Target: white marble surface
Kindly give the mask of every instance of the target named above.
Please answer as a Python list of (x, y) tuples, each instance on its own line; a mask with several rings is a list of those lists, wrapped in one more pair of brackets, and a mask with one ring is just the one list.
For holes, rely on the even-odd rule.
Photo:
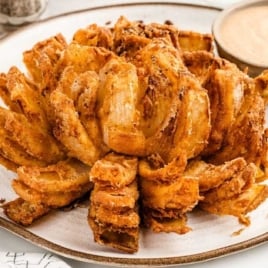
[[(268, 249), (268, 243), (266, 243), (253, 248), (249, 249), (242, 252), (201, 263), (186, 265), (174, 266), (176, 267), (199, 268), (221, 268), (230, 267), (234, 268), (238, 267), (249, 268), (255, 267), (262, 268), (268, 268), (268, 259), (267, 255)], [(116, 3), (122, 0), (112, 0), (108, 1), (104, 0), (49, 0), (46, 11), (42, 14), (41, 19), (44, 19), (48, 17), (67, 12), (87, 8), (96, 5), (100, 6), (106, 3)], [(5, 230), (0, 228), (0, 252), (10, 251), (13, 252), (47, 252), (44, 249), (34, 245), (32, 243), (28, 242)], [(184, 1), (188, 3), (192, 2), (200, 4), (208, 4), (220, 7), (226, 7), (231, 4), (240, 1), (234, 0), (196, 0), (194, 1)], [(62, 259), (73, 268), (99, 268), (108, 267), (101, 265), (81, 262), (69, 259), (59, 256)], [(136, 0), (130, 0), (131, 2)]]

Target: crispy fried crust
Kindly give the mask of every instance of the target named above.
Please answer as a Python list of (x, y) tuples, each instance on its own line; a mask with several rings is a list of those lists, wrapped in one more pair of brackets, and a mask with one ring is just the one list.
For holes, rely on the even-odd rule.
[(149, 157), (146, 159), (141, 159), (139, 162), (139, 167), (138, 169), (139, 175), (147, 180), (151, 180), (157, 183), (171, 182), (177, 179), (179, 177), (178, 176), (182, 175), (186, 167), (187, 163), (187, 158), (185, 152), (184, 154), (182, 153), (176, 157), (170, 162), (166, 165), (162, 164), (163, 165), (158, 166), (158, 164), (155, 164), (154, 157), (153, 159)]
[(5, 167), (9, 170), (13, 171), (14, 172), (16, 171), (19, 166), (15, 163), (8, 159), (2, 155), (2, 152), (0, 152), (0, 164)]
[(190, 229), (186, 224), (186, 213), (192, 210), (196, 205), (201, 197), (199, 195), (199, 185), (198, 180), (194, 177), (188, 177), (183, 175), (185, 167), (185, 162), (182, 160), (185, 159), (185, 155), (181, 155), (181, 157), (177, 157), (174, 162), (172, 162), (167, 165), (154, 167), (149, 164), (148, 160), (141, 160), (139, 166), (140, 181), (139, 179), (141, 199), (143, 224), (149, 228), (156, 232), (174, 232), (182, 234), (189, 231)]
[(41, 192), (31, 188), (22, 182), (16, 179), (15, 178), (12, 182), (12, 186), (14, 190), (21, 198), (30, 203), (34, 203), (43, 204), (49, 207), (53, 208), (57, 208), (66, 206), (78, 198), (82, 196), (86, 193), (92, 188), (92, 185), (89, 181), (85, 186), (84, 184), (83, 188), (75, 191), (63, 192)]
[(255, 179), (256, 168), (253, 164), (249, 164), (251, 165), (248, 165), (243, 169), (232, 176), (227, 180), (226, 180), (218, 186), (220, 187), (214, 188), (204, 193), (205, 198), (201, 201), (203, 202), (212, 204), (218, 201), (218, 200), (227, 199), (231, 199), (239, 195), (254, 185)]
[(57, 164), (44, 167), (30, 167), (22, 166), (17, 169), (18, 179), (29, 187), (37, 191), (45, 193), (50, 193), (74, 191), (81, 191), (84, 187), (88, 185), (89, 181), (89, 175), (90, 167), (82, 163), (76, 159), (67, 159), (69, 160), (57, 162)]
[(171, 25), (158, 24), (158, 23), (145, 24), (139, 21), (135, 22), (127, 20), (123, 15), (117, 21), (114, 27), (114, 50), (118, 55), (126, 57), (127, 59), (131, 59), (136, 52), (141, 49), (145, 46), (153, 39), (165, 39), (167, 43), (173, 46), (178, 50), (180, 50), (179, 39), (179, 32), (177, 28)]
[(220, 199), (212, 204), (208, 202), (202, 202), (199, 204), (202, 209), (211, 213), (221, 215), (232, 215), (238, 217), (241, 223), (248, 225), (250, 224), (250, 221), (246, 214), (255, 209), (263, 202), (267, 199), (268, 195), (268, 189), (267, 185), (253, 184), (254, 185), (239, 195), (233, 197), (229, 199)]
[(188, 164), (184, 174), (190, 176), (198, 177), (199, 183), (199, 188), (201, 192), (207, 191), (211, 189), (216, 188), (222, 184), (226, 180), (237, 174), (244, 169), (247, 165), (246, 161), (242, 158), (238, 158), (220, 165), (216, 165), (210, 164), (200, 160), (194, 160)]
[(109, 153), (103, 158), (98, 161), (96, 161), (90, 172), (90, 180), (95, 183), (102, 185), (110, 185), (118, 188), (123, 187), (130, 184), (135, 179), (137, 172), (138, 165), (138, 161), (136, 157), (130, 156), (119, 155), (115, 153)]
[(5, 128), (6, 123), (7, 115), (10, 111), (5, 109), (5, 108), (0, 107), (0, 154), (2, 159), (2, 163), (5, 167), (10, 168), (11, 163), (13, 167), (21, 165), (30, 166), (34, 165), (38, 166), (42, 166), (46, 165), (46, 161), (42, 161), (27, 153), (24, 149), (16, 140), (12, 139), (12, 136), (11, 136), (9, 131)]
[(254, 79), (255, 85), (258, 92), (260, 93), (264, 100), (266, 105), (267, 105), (268, 101), (268, 70), (264, 70), (263, 72), (256, 77)]
[(136, 227), (132, 229), (128, 228), (117, 228), (109, 225), (103, 224), (101, 225), (94, 220), (94, 217), (89, 217), (88, 221), (94, 233), (94, 240), (98, 243), (107, 246), (112, 247), (121, 251), (129, 253), (133, 253), (137, 252), (138, 248), (138, 246), (139, 240), (138, 242), (139, 233), (138, 229)]
[(7, 74), (3, 73), (0, 73), (0, 96), (3, 103), (10, 109), (14, 111), (20, 112), (21, 110), (21, 109), (17, 103), (12, 102), (10, 95), (10, 92), (7, 86)]
[(64, 152), (61, 149), (53, 135), (48, 134), (43, 128), (38, 128), (30, 123), (24, 115), (9, 111), (5, 111), (5, 129), (8, 131), (10, 138), (20, 145), (27, 153), (38, 160), (47, 162), (48, 164), (55, 163), (60, 160), (62, 160), (65, 156)]
[(56, 90), (51, 93), (50, 98), (51, 105), (53, 109), (55, 117), (55, 125), (53, 129), (53, 133), (56, 138), (68, 149), (68, 155), (71, 157), (75, 157), (84, 163), (90, 165), (90, 166), (100, 157), (100, 153), (93, 142), (90, 138), (81, 122), (78, 117), (72, 100), (68, 96), (57, 90)]
[(255, 93), (244, 96), (244, 100), (238, 116), (235, 121), (229, 129), (223, 141), (223, 144), (220, 150), (209, 158), (211, 162), (217, 164), (233, 159), (239, 156), (245, 158), (248, 163), (253, 162), (257, 162), (262, 150), (264, 129), (264, 106), (263, 99)]
[(97, 47), (82, 45), (75, 43), (70, 43), (66, 48), (63, 53), (61, 60), (61, 66), (58, 68), (62, 71), (65, 67), (70, 66), (74, 67), (75, 72), (80, 73), (87, 71), (92, 71), (99, 72), (102, 67), (111, 59), (115, 57), (115, 54), (109, 50), (101, 47)]
[(173, 232), (179, 234), (184, 234), (190, 231), (191, 231), (191, 229), (187, 224), (187, 219), (186, 215), (180, 215), (176, 217), (173, 214), (173, 217), (159, 217), (159, 213), (157, 213), (157, 216), (154, 216), (155, 212), (152, 210), (145, 210), (144, 213), (143, 217), (144, 225), (152, 230), (152, 231), (157, 233), (162, 232), (167, 232), (165, 233)]
[(61, 207), (68, 205), (75, 200), (91, 190), (93, 185), (89, 180), (89, 167), (75, 159), (68, 159), (68, 160), (60, 162), (56, 164), (45, 167), (22, 167), (18, 168), (18, 177), (12, 181), (12, 186), (16, 193), (24, 200), (30, 203), (35, 203), (42, 204), (46, 206), (54, 208)]
[(43, 129), (49, 132), (50, 128), (48, 120), (46, 116), (45, 107), (43, 103), (43, 97), (39, 94), (38, 90), (35, 85), (31, 84), (29, 80), (17, 67), (14, 66), (10, 68), (7, 74), (7, 87), (10, 93), (10, 99), (14, 105), (18, 105), (20, 108), (19, 112), (25, 115), (25, 116), (31, 124), (36, 124)]
[(110, 50), (113, 48), (113, 37), (111, 29), (110, 29), (106, 27), (101, 27), (96, 24), (92, 24), (87, 27), (76, 31), (73, 36), (73, 42), (80, 43), (78, 44), (90, 46), (103, 47)]
[(254, 79), (239, 70), (236, 65), (213, 54), (213, 36), (178, 29), (170, 23), (162, 24), (129, 21), (121, 16), (111, 29), (93, 24), (75, 32), (69, 44), (60, 34), (39, 42), (22, 55), (27, 69), (27, 76), (14, 66), (5, 74), (0, 74), (0, 95), (7, 108), (0, 108), (0, 163), (17, 172), (18, 176), (11, 184), (20, 198), (8, 204), (5, 211), (10, 218), (21, 224), (30, 224), (51, 209), (68, 205), (94, 187), (90, 197), (88, 220), (96, 242), (130, 253), (137, 252), (139, 245), (140, 216), (144, 225), (156, 232), (174, 232), (181, 234), (188, 232), (187, 215), (197, 206), (211, 213), (235, 215), (244, 224), (250, 223), (247, 213), (259, 206), (268, 196), (267, 186), (258, 182), (267, 180), (268, 156), (268, 131), (265, 127), (265, 104), (267, 100), (267, 71)]
[[(104, 141), (107, 146), (116, 152), (133, 155), (143, 155), (145, 150), (145, 138), (140, 126), (140, 115), (138, 107), (140, 91), (135, 66), (119, 58), (109, 61), (100, 72), (100, 85), (99, 98), (98, 117), (99, 117)], [(130, 146), (124, 146), (127, 142)]]
[(137, 169), (137, 158), (120, 155), (111, 152), (110, 154), (95, 163), (91, 170), (90, 175), (91, 180), (94, 181), (94, 188), (90, 197), (90, 204), (88, 214), (88, 222), (94, 234), (94, 239), (97, 243), (106, 245), (126, 252), (133, 253), (137, 251), (139, 246), (139, 229), (140, 219), (138, 209), (138, 201), (139, 195), (136, 177)]
[(176, 211), (180, 211), (180, 214), (184, 214), (186, 212), (191, 210), (196, 205), (200, 198), (199, 193), (198, 182), (195, 178), (187, 177), (178, 177), (177, 180), (169, 183), (160, 183), (147, 180), (143, 178), (140, 180), (142, 199), (143, 204), (145, 207), (152, 208), (156, 210), (174, 209)]
[(192, 52), (195, 51), (204, 51), (213, 52), (213, 43), (214, 37), (210, 34), (202, 34), (197, 32), (180, 30), (179, 33), (179, 44), (183, 52), (188, 51)]
[(195, 79), (189, 75), (181, 75), (179, 85), (181, 89), (180, 95), (181, 101), (181, 105), (178, 116), (176, 120), (176, 128), (173, 139), (172, 146), (170, 149), (168, 160), (171, 161), (175, 157), (182, 151), (185, 151), (187, 155), (187, 159), (193, 158), (199, 155), (203, 151), (207, 144), (211, 129), (211, 116), (209, 107), (210, 105), (209, 99), (207, 93)]
[[(111, 195), (106, 194), (106, 198), (100, 202), (98, 195), (98, 189), (94, 189), (91, 198), (88, 216), (88, 221), (94, 235), (94, 239), (97, 243), (106, 245), (126, 252), (133, 253), (137, 251), (139, 246), (139, 225), (140, 221), (137, 204), (136, 205), (137, 200), (135, 196), (138, 196), (137, 191), (137, 185), (133, 184), (132, 188), (136, 188), (134, 196), (130, 196), (124, 191), (119, 191), (107, 188)], [(134, 198), (134, 202), (123, 203), (121, 202), (122, 198)], [(105, 189), (101, 189), (105, 193)]]
[(63, 35), (59, 34), (40, 42), (36, 43), (31, 50), (28, 50), (23, 53), (23, 60), (30, 74), (32, 79), (36, 84), (42, 94), (46, 94), (47, 91), (53, 90), (57, 82), (59, 70), (58, 71), (58, 66), (60, 62), (61, 57), (61, 53), (66, 49), (67, 43)]
[(4, 213), (12, 220), (17, 223), (25, 226), (29, 226), (30, 225), (35, 221), (48, 213), (49, 213), (50, 209), (49, 207), (43, 204), (37, 203), (30, 203), (26, 201), (21, 198), (18, 198), (14, 200), (4, 204), (2, 207), (4, 209)]

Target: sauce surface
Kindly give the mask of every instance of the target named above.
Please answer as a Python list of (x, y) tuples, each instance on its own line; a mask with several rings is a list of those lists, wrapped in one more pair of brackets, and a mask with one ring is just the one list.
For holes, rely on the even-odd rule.
[(250, 6), (236, 11), (230, 14), (221, 25), (221, 31), (220, 33), (223, 46), (231, 53), (236, 56), (246, 61), (257, 65), (261, 65), (268, 66), (268, 5), (261, 5), (257, 6)]

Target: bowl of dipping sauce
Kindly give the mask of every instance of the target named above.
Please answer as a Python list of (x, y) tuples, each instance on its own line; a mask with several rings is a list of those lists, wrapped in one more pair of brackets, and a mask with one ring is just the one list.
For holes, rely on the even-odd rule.
[(268, 69), (268, 0), (256, 1), (250, 1), (246, 1), (233, 5), (222, 11), (213, 23), (212, 30), (219, 55), (236, 64), (242, 70), (246, 70), (250, 76), (254, 77), (260, 74), (263, 70)]

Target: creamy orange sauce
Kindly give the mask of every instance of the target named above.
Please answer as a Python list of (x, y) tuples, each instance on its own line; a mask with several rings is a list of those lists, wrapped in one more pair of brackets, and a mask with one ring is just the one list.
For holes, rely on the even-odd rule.
[(230, 52), (234, 55), (254, 64), (268, 66), (268, 6), (261, 5), (259, 6), (250, 6), (236, 11), (230, 14), (227, 19), (223, 22), (221, 32), (221, 37), (223, 42), (223, 46)]

